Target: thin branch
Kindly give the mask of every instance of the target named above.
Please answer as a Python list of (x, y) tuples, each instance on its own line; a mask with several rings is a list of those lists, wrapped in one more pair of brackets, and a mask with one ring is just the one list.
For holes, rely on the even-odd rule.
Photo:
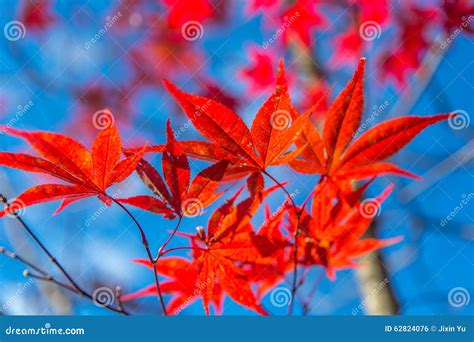
[(163, 256), (169, 253), (174, 251), (185, 250), (197, 250), (206, 251), (206, 249), (202, 248), (186, 246), (181, 247), (171, 248), (169, 249), (161, 252), (161, 256)]
[(156, 265), (157, 259), (153, 257), (150, 249), (149, 244), (144, 231), (140, 224), (133, 215), (123, 204), (116, 200), (117, 199), (112, 198), (112, 200), (124, 210), (126, 214), (130, 217), (137, 227), (140, 233), (142, 239), (142, 243), (146, 251), (149, 260), (153, 266), (154, 278), (155, 284), (157, 288), (157, 297), (161, 307), (164, 315), (167, 315), (166, 305), (165, 305), (161, 289), (159, 280), (157, 267)]
[[(45, 282), (54, 284), (68, 291), (88, 299), (94, 302), (95, 301), (94, 297), (90, 294), (86, 292), (81, 290), (77, 290), (76, 288), (56, 279), (56, 278), (36, 265), (30, 262), (16, 253), (7, 250), (3, 247), (0, 247), (0, 253), (13, 260), (17, 260), (26, 266), (40, 274), (35, 274), (27, 270), (25, 270), (23, 274), (24, 276)], [(125, 315), (130, 315), (123, 307), (116, 308), (110, 305), (103, 305), (103, 307), (114, 312), (119, 313)]]
[(288, 312), (290, 315), (293, 311), (294, 302), (294, 298), (296, 294), (297, 289), (298, 269), (298, 241), (297, 241), (300, 231), (300, 212), (290, 194), (282, 183), (279, 182), (279, 181), (266, 171), (262, 172), (269, 177), (287, 196), (289, 201), (290, 201), (294, 210), (297, 220), (297, 227), (294, 234), (294, 240), (295, 238), (294, 244), (293, 257), (294, 261), (293, 268), (293, 274), (291, 295), (290, 302), (288, 308)]
[[(22, 218), (17, 215), (16, 213), (12, 213), (17, 221), (20, 222), (21, 225), (28, 234), (34, 241), (39, 248), (47, 255), (49, 259), (61, 272), (68, 280), (75, 289), (79, 292), (84, 293), (84, 292), (69, 274), (61, 264), (51, 253), (39, 239), (35, 234), (29, 227)], [(8, 206), (8, 199), (0, 193), (0, 200)]]

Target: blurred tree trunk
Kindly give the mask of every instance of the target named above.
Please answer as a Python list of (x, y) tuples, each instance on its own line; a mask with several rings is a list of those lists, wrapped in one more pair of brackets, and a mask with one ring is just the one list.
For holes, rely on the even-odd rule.
[[(398, 300), (393, 290), (393, 287), (382, 254), (377, 250), (369, 254), (359, 261), (360, 267), (355, 268), (355, 272), (359, 289), (361, 294), (364, 312), (369, 315), (398, 315), (400, 308)], [(376, 221), (369, 228), (364, 236), (367, 238), (376, 238)]]

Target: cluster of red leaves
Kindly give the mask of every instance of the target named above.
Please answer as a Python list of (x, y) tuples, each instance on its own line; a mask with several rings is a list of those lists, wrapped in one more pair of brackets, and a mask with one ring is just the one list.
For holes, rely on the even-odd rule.
[[(3, 127), (5, 133), (22, 137), (45, 158), (18, 153), (0, 153), (0, 164), (25, 171), (46, 173), (73, 185), (53, 184), (35, 186), (22, 194), (8, 207), (1, 212), (2, 216), (20, 208), (48, 201), (62, 199), (61, 209), (75, 201), (96, 195), (107, 204), (115, 202), (128, 204), (158, 214), (169, 219), (195, 216), (229, 190), (219, 191), (220, 183), (246, 178), (248, 196), (238, 203), (244, 188), (232, 193), (229, 199), (211, 214), (206, 228), (197, 226), (195, 233), (178, 231), (179, 224), (171, 236), (179, 234), (189, 239), (189, 245), (160, 251), (155, 264), (148, 260), (136, 261), (157, 271), (165, 280), (161, 286), (161, 292), (173, 296), (167, 307), (168, 313), (177, 313), (200, 297), (208, 314), (212, 305), (220, 313), (225, 294), (238, 303), (261, 314), (268, 314), (260, 304), (263, 296), (274, 286), (284, 281), (295, 266), (304, 267), (323, 266), (332, 279), (337, 269), (356, 267), (356, 259), (374, 250), (397, 242), (399, 238), (384, 240), (362, 237), (373, 219), (361, 209), (364, 192), (375, 177), (389, 172), (408, 177), (412, 174), (384, 160), (400, 150), (427, 126), (445, 119), (449, 115), (400, 117), (380, 124), (357, 136), (363, 113), (363, 79), (365, 60), (362, 59), (352, 79), (329, 108), (322, 132), (311, 121), (312, 109), (300, 114), (291, 104), (283, 63), (279, 67), (274, 91), (257, 112), (250, 129), (234, 111), (213, 99), (185, 93), (167, 80), (165, 86), (197, 129), (209, 141), (177, 141), (168, 121), (166, 144), (122, 150), (126, 157), (121, 160), (122, 144), (115, 126), (108, 127), (99, 133), (90, 152), (79, 143), (64, 135), (40, 132), (29, 132)], [(269, 167), (287, 165), (304, 174), (321, 174), (320, 180), (307, 200), (297, 207), (289, 197), (274, 214), (267, 207), (264, 223), (257, 230), (252, 220), (267, 196), (279, 188), (286, 192), (285, 183), (279, 183), (268, 171)], [(122, 181), (135, 170), (155, 196), (142, 195), (117, 200), (105, 192), (111, 185)], [(192, 181), (188, 157), (215, 162), (196, 175)], [(143, 158), (144, 153), (162, 153), (161, 173)], [(128, 300), (159, 292), (156, 284), (122, 298)], [(161, 256), (179, 249), (190, 250), (190, 258)], [(381, 204), (392, 190), (390, 185), (376, 200)], [(265, 176), (276, 183), (273, 187), (265, 187)], [(356, 188), (353, 182), (371, 178)]]
[[(474, 13), (474, 5), (468, 0), (445, 0), (440, 4), (421, 4), (415, 1), (408, 1), (393, 3), (387, 0), (348, 0), (335, 2), (322, 0), (314, 1), (299, 1), (292, 3), (285, 1), (268, 1), (254, 0), (247, 5), (247, 12), (250, 16), (262, 13), (265, 25), (270, 34), (280, 33), (271, 51), (286, 50), (290, 42), (301, 45), (303, 49), (312, 50), (318, 46), (317, 40), (318, 34), (333, 31), (336, 27), (332, 21), (325, 17), (326, 13), (338, 13), (336, 23), (340, 21), (346, 23), (342, 31), (333, 32), (332, 39), (335, 50), (327, 65), (337, 68), (349, 64), (366, 54), (366, 50), (376, 45), (381, 78), (395, 81), (396, 86), (401, 88), (406, 84), (409, 77), (421, 64), (424, 56), (429, 50), (431, 45), (438, 47), (443, 40), (457, 30), (466, 33), (474, 33), (470, 18)], [(246, 75), (251, 89), (270, 84), (271, 80), (266, 73), (254, 73)], [(263, 65), (262, 55), (273, 53), (267, 50), (257, 53), (251, 51), (248, 57), (251, 65)], [(374, 36), (364, 40), (363, 32), (365, 25), (369, 26)], [(436, 41), (434, 31), (440, 40)], [(267, 49), (264, 43), (263, 49)]]
[(52, 8), (52, 2), (48, 0), (35, 0), (29, 1), (22, 2), (19, 12), (19, 18), (22, 23), (26, 26), (28, 30), (39, 31), (45, 30), (51, 26), (55, 22), (55, 17), (52, 13), (51, 6)]

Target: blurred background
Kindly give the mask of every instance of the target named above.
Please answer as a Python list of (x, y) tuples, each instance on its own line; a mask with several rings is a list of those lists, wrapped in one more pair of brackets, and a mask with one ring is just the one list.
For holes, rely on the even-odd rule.
[[(379, 177), (367, 194), (375, 196), (389, 183), (395, 184), (395, 190), (385, 202), (370, 233), (380, 237), (404, 236), (404, 241), (364, 260), (365, 268), (338, 272), (336, 281), (329, 281), (318, 267), (311, 269), (301, 295), (310, 299), (304, 307), (298, 303), (297, 313), (315, 315), (412, 314), (473, 314), (474, 272), (474, 132), (472, 123), (474, 84), (474, 1), (317, 0), (313, 1), (253, 0), (245, 1), (216, 0), (22, 1), (0, 0), (0, 123), (20, 129), (47, 130), (69, 134), (88, 146), (98, 132), (92, 121), (93, 114), (108, 107), (113, 114), (126, 147), (162, 143), (165, 139), (165, 121), (170, 118), (178, 139), (197, 139), (199, 135), (162, 87), (162, 79), (169, 79), (185, 90), (217, 99), (237, 111), (248, 124), (272, 90), (278, 58), (285, 60), (293, 102), (302, 111), (323, 97), (314, 122), (320, 125), (329, 104), (351, 76), (360, 57), (367, 57), (365, 115), (362, 130), (393, 117), (411, 114), (427, 115), (455, 111), (459, 117), (429, 128), (394, 158), (397, 164), (424, 177), (422, 181), (392, 177)], [(145, 257), (135, 226), (118, 207), (106, 207), (94, 197), (73, 205), (59, 216), (52, 215), (58, 203), (32, 206), (20, 215), (83, 286), (92, 292), (96, 288), (121, 286), (125, 294), (153, 283), (152, 272), (131, 260)], [(4, 314), (105, 314), (109, 312), (55, 286), (22, 276), (24, 264), (0, 254), (0, 311)], [(27, 258), (60, 277), (14, 219), (6, 217), (0, 221), (0, 245)], [(11, 199), (35, 183), (49, 181), (43, 177), (1, 167), (0, 174), (0, 193)], [(160, 247), (175, 224), (143, 211), (132, 210), (147, 232), (154, 250)], [(319, 177), (299, 174), (288, 168), (272, 171), (277, 178), (290, 180), (288, 187), (300, 205), (317, 183)], [(114, 190), (121, 196), (147, 193), (136, 173)], [(125, 304), (133, 313), (159, 314), (155, 296)], [(1, 134), (0, 151), (33, 152), (24, 142)], [(181, 227), (186, 232), (194, 232), (197, 225), (204, 225), (215, 204), (202, 216), (186, 220)], [(224, 314), (253, 314), (226, 297)], [(262, 301), (271, 314), (286, 314), (286, 307), (272, 304), (270, 293)], [(182, 311), (182, 315), (204, 314), (200, 300)], [(274, 211), (285, 198), (277, 190), (267, 201)], [(148, 160), (159, 167), (160, 156), (149, 155)], [(260, 213), (253, 222), (257, 228), (265, 218)], [(206, 164), (192, 161), (193, 172)], [(174, 247), (184, 242), (176, 237)], [(329, 87), (335, 88), (325, 99)]]

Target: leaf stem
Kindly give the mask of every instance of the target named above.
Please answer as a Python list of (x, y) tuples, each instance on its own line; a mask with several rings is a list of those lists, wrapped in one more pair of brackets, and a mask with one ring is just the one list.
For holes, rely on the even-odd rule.
[(153, 256), (150, 249), (149, 244), (144, 231), (140, 224), (134, 216), (123, 204), (116, 200), (117, 199), (112, 198), (112, 201), (118, 205), (130, 217), (137, 227), (140, 233), (143, 245), (146, 251), (149, 260), (153, 266), (154, 278), (155, 284), (157, 288), (157, 297), (164, 315), (167, 315), (166, 307), (161, 290), (156, 263), (158, 261)]
[(298, 268), (298, 245), (297, 241), (300, 231), (301, 226), (300, 225), (300, 212), (290, 194), (283, 184), (281, 183), (275, 178), (265, 170), (262, 172), (266, 175), (287, 195), (288, 199), (291, 203), (296, 215), (297, 221), (297, 227), (295, 231), (294, 236), (295, 242), (294, 240), (293, 260), (294, 264), (293, 265), (293, 274), (291, 294), (290, 302), (288, 308), (288, 314), (291, 314), (293, 312), (294, 300), (297, 290)]

